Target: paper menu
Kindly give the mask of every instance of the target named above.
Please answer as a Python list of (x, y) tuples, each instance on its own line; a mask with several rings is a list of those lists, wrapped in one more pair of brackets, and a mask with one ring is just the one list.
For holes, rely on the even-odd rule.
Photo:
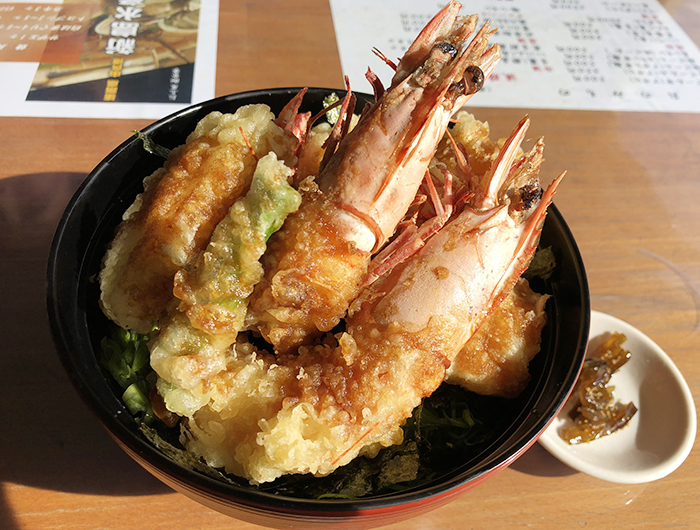
[[(502, 46), (502, 57), (492, 77), (469, 104), (476, 106), (596, 110), (700, 112), (700, 50), (656, 0), (464, 0), (461, 14), (479, 13), (481, 23), (488, 19), (498, 31), (490, 40)], [(369, 66), (387, 87), (392, 76), (392, 70), (371, 52), (374, 46), (393, 61), (401, 56), (421, 29), (445, 3), (422, 0), (330, 0), (342, 67), (355, 91), (372, 91), (364, 76)]]

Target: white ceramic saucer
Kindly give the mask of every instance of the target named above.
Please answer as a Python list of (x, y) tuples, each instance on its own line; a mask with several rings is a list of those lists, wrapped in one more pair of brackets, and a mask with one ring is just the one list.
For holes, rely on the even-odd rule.
[(614, 397), (622, 403), (633, 402), (639, 410), (626, 427), (612, 434), (585, 444), (569, 445), (559, 436), (559, 429), (572, 424), (568, 412), (576, 405), (572, 398), (538, 440), (546, 450), (568, 466), (597, 478), (612, 482), (632, 484), (649, 482), (666, 476), (681, 465), (692, 449), (697, 429), (696, 411), (691, 392), (681, 373), (665, 352), (647, 336), (626, 322), (601, 312), (592, 311), (589, 343), (592, 349), (604, 339), (606, 333), (621, 332), (628, 338), (622, 346), (631, 352), (631, 359), (613, 375), (610, 384), (614, 386)]

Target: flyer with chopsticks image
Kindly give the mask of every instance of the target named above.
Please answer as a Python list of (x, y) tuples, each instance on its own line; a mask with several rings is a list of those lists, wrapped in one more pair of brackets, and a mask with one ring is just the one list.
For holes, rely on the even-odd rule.
[(0, 72), (3, 78), (15, 80), (1, 88), (0, 114), (11, 115), (85, 117), (161, 117), (192, 103), (213, 96), (214, 88), (218, 4), (209, 0), (88, 0), (68, 3), (0, 3)]

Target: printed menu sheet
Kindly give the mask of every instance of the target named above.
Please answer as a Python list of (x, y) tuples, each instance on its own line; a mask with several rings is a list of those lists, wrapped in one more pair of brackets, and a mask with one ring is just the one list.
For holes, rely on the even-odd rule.
[(0, 0), (0, 115), (11, 116), (92, 117), (109, 118), (160, 118), (196, 102), (212, 98), (214, 94), (218, 16), (218, 0), (39, 0)]
[[(686, 112), (700, 112), (700, 51), (665, 9), (654, 0), (464, 0), (461, 14), (478, 13), (480, 26), (487, 19), (498, 30), (491, 40), (502, 46), (502, 57), (490, 79), (469, 104), (473, 106), (600, 110)], [(393, 61), (401, 56), (422, 28), (445, 3), (425, 0), (330, 0), (342, 66), (354, 91), (372, 91), (364, 78), (368, 67), (388, 86), (393, 72), (387, 65), (372, 53), (373, 46)]]

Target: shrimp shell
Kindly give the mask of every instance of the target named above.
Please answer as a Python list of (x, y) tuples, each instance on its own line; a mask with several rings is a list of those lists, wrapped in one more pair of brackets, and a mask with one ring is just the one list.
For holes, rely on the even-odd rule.
[(317, 178), (318, 188), (307, 194), (298, 213), (290, 218), (284, 230), (274, 236), (264, 262), (266, 274), (252, 296), (245, 326), (260, 333), (281, 354), (309, 342), (338, 323), (360, 291), (372, 253), (378, 250), (392, 234), (412, 203), (430, 162), (452, 116), (474, 94), (473, 72), (479, 71), (487, 78), (500, 57), (498, 45), (488, 46), (490, 26), (486, 23), (468, 45), (467, 40), (476, 27), (477, 16), (458, 17), (459, 3), (451, 2), (434, 17), (399, 64), (391, 85), (374, 104), (365, 109), (358, 123), (342, 141)]

